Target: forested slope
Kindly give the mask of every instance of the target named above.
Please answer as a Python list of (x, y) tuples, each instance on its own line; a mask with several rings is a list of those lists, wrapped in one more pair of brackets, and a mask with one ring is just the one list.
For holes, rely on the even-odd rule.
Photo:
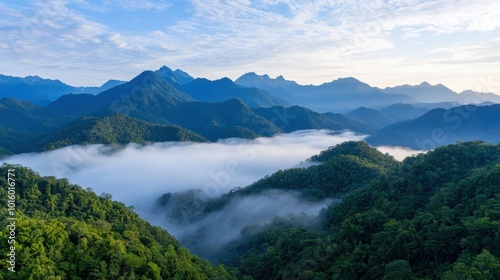
[[(332, 203), (317, 216), (295, 214), (247, 224), (235, 239), (210, 253), (211, 260), (233, 269), (234, 277), (222, 266), (216, 267), (192, 255), (164, 230), (150, 225), (120, 203), (114, 202), (105, 194), (98, 196), (91, 191), (51, 177), (42, 178), (28, 169), (16, 166), (18, 226), (16, 240), (16, 274), (7, 274), (5, 253), (0, 261), (0, 276), (9, 279), (87, 279), (132, 279), (386, 279), (500, 279), (500, 146), (477, 141), (442, 147), (426, 154), (410, 157), (399, 163), (362, 142), (347, 142), (331, 148), (311, 158), (317, 165), (280, 171), (245, 188), (234, 190), (218, 199), (204, 200), (199, 197), (200, 191), (191, 191), (185, 194), (167, 194), (160, 199), (158, 213), (167, 209), (183, 217), (177, 223), (183, 227), (194, 225), (205, 217), (217, 217), (215, 227), (225, 228), (231, 200), (270, 195), (271, 189), (299, 194), (301, 199), (308, 201), (322, 201), (326, 198), (342, 198), (341, 202)], [(218, 241), (195, 239), (203, 235), (203, 225), (193, 235), (192, 244), (200, 246)], [(0, 174), (0, 184), (6, 186), (6, 171), (9, 166), (4, 166)], [(0, 239), (4, 240), (9, 233), (4, 217)], [(0, 214), (7, 218), (6, 200), (2, 200)], [(0, 250), (6, 253), (8, 244), (2, 241)], [(1, 188), (0, 196), (7, 197), (6, 188)], [(245, 219), (245, 211), (237, 219)]]
[[(59, 180), (52, 177), (41, 177), (25, 167), (4, 165), (0, 170), (0, 185), (7, 186), (7, 169), (15, 169), (16, 189), (16, 231), (15, 246), (16, 258), (15, 273), (7, 270), (6, 252), (10, 251), (6, 241), (9, 234), (7, 223), (7, 199), (1, 199), (0, 208), (2, 230), (0, 234), (0, 250), (2, 254), (0, 258), (0, 279), (178, 279), (234, 279), (222, 266), (216, 267), (190, 254), (188, 250), (181, 247), (177, 241), (163, 229), (150, 225), (122, 203), (112, 201), (110, 195), (104, 194), (98, 196), (91, 190), (85, 190), (76, 185), (72, 185), (66, 180)], [(7, 189), (0, 188), (0, 197), (7, 198)]]
[(342, 203), (332, 205), (322, 213), (322, 227), (316, 228), (307, 226), (297, 218), (277, 218), (269, 225), (262, 227), (249, 227), (242, 231), (241, 237), (220, 250), (218, 257), (221, 262), (237, 268), (241, 278), (248, 279), (500, 279), (500, 146), (478, 142), (467, 142), (440, 148), (427, 154), (409, 158), (390, 172), (381, 175), (366, 186), (355, 191), (346, 197)]

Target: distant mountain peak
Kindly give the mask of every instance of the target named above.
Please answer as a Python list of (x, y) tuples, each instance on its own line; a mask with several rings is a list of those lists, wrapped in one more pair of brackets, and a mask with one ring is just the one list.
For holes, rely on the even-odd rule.
[(232, 84), (233, 82), (230, 78), (226, 77), (224, 77), (222, 78), (216, 81), (218, 81), (226, 83), (230, 83)]
[(168, 71), (168, 70), (172, 71), (171, 68), (168, 67), (164, 65), (162, 67), (161, 66), (159, 70)]
[(144, 71), (137, 76), (133, 78), (130, 82), (131, 83), (144, 82), (148, 80), (146, 79), (152, 78), (156, 78), (161, 77), (160, 75), (150, 70), (145, 70), (147, 71)]
[(339, 78), (333, 81), (336, 82), (334, 81), (341, 82), (351, 82), (362, 83), (361, 81), (353, 77), (343, 77)]
[(161, 68), (155, 71), (153, 72), (155, 72), (161, 76), (170, 83), (173, 84), (177, 84), (184, 85), (189, 83), (193, 81), (195, 79), (187, 73), (179, 69), (177, 69), (174, 71), (170, 68), (166, 66), (162, 66)]
[(234, 83), (245, 86), (254, 87), (254, 83), (258, 82), (263, 83), (275, 83), (284, 84), (299, 85), (294, 81), (287, 80), (281, 75), (273, 79), (267, 74), (259, 75), (254, 72), (249, 72), (236, 79)]
[(425, 81), (421, 83), (420, 86), (424, 86), (428, 87), (433, 86), (431, 84), (426, 81)]

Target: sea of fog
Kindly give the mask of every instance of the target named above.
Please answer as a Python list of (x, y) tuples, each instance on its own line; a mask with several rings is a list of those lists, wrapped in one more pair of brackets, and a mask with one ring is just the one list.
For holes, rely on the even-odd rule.
[[(349, 132), (336, 132), (325, 130), (304, 130), (286, 134), (282, 134), (269, 138), (258, 138), (254, 140), (228, 139), (213, 143), (168, 142), (143, 145), (132, 144), (119, 148), (105, 145), (71, 146), (47, 152), (20, 154), (3, 159), (3, 162), (29, 167), (43, 176), (55, 176), (59, 178), (68, 178), (70, 182), (86, 188), (91, 187), (97, 194), (106, 193), (112, 194), (113, 199), (129, 205), (134, 205), (139, 213), (164, 193), (181, 191), (195, 188), (202, 189), (208, 197), (215, 197), (236, 187), (244, 187), (261, 178), (279, 170), (296, 166), (310, 157), (333, 145), (352, 140), (362, 140), (365, 136)], [(402, 148), (380, 147), (382, 152), (391, 154), (400, 160), (416, 152)]]
[[(212, 221), (222, 217), (216, 215), (224, 215), (226, 221), (231, 221), (232, 234), (226, 234), (228, 239), (235, 237), (248, 220), (236, 226), (238, 219), (242, 219), (240, 212), (250, 217), (257, 217), (262, 220), (250, 219), (252, 223), (269, 219), (276, 215), (296, 214), (302, 212), (312, 215), (328, 203), (324, 202), (313, 205), (301, 201), (292, 194), (277, 193), (269, 194), (265, 197), (250, 197), (229, 206), (223, 211), (227, 214), (214, 213), (212, 217), (191, 228), (177, 229), (151, 215), (151, 210), (154, 203), (162, 194), (179, 192), (192, 189), (201, 189), (206, 197), (216, 197), (236, 187), (244, 187), (263, 177), (279, 170), (301, 165), (307, 159), (331, 146), (350, 140), (363, 140), (365, 136), (349, 132), (337, 132), (325, 130), (305, 130), (266, 138), (258, 138), (254, 140), (228, 139), (213, 143), (164, 142), (147, 145), (130, 144), (123, 147), (117, 147), (101, 145), (71, 146), (51, 151), (39, 153), (19, 154), (3, 159), (4, 162), (23, 165), (29, 167), (43, 176), (55, 176), (59, 178), (68, 178), (70, 182), (86, 188), (92, 188), (97, 194), (106, 193), (111, 194), (113, 199), (135, 207), (136, 212), (151, 222), (162, 226), (179, 238), (188, 231), (193, 232), (206, 221)], [(393, 155), (398, 161), (417, 152), (403, 148), (379, 147), (380, 151)], [(280, 207), (280, 205), (294, 205), (294, 207)], [(251, 204), (254, 207), (243, 207)]]

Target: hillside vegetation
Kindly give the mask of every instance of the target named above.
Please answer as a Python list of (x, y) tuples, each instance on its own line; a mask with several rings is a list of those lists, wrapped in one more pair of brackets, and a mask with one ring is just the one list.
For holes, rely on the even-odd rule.
[[(78, 186), (70, 184), (66, 179), (59, 180), (53, 177), (41, 177), (29, 169), (19, 166), (3, 165), (0, 171), (0, 185), (7, 186), (7, 169), (15, 169), (16, 189), (16, 238), (14, 243), (16, 255), (15, 273), (7, 270), (7, 256), (3, 252), (0, 258), (0, 279), (163, 279), (235, 279), (221, 266), (215, 267), (193, 255), (179, 245), (176, 239), (161, 228), (150, 225), (122, 203), (112, 201), (109, 193), (98, 196), (90, 189), (85, 190)], [(1, 199), (0, 204), (2, 217), (0, 239), (5, 241), (9, 235), (7, 224), (7, 199)], [(0, 251), (9, 252), (8, 242), (0, 242)], [(7, 198), (7, 188), (0, 188), (0, 196)]]
[(391, 172), (380, 175), (369, 184), (345, 197), (342, 203), (332, 205), (322, 212), (322, 228), (309, 228), (296, 219), (276, 219), (270, 224), (258, 230), (249, 227), (241, 236), (219, 252), (219, 258), (226, 264), (237, 268), (242, 278), (245, 274), (248, 279), (500, 279), (500, 146), (476, 142), (469, 142), (440, 148), (433, 152), (406, 159), (400, 166), (393, 167)]
[[(240, 279), (500, 279), (500, 146), (477, 141), (441, 147), (434, 151), (398, 162), (361, 142), (347, 142), (331, 148), (311, 158), (317, 165), (305, 168), (295, 168), (279, 171), (244, 188), (235, 189), (217, 199), (203, 200), (194, 190), (184, 194), (165, 194), (159, 201), (160, 209), (170, 209), (184, 226), (195, 225), (197, 221), (217, 213), (220, 227), (224, 227), (225, 217), (231, 217), (227, 206), (257, 194), (268, 195), (270, 190), (293, 191), (309, 202), (329, 198), (343, 198), (342, 202), (333, 202), (316, 217), (305, 215), (277, 216), (269, 221), (249, 224), (241, 230), (239, 236), (207, 256), (213, 261), (235, 268)], [(204, 244), (200, 240), (205, 230), (202, 226), (191, 239), (182, 241), (202, 253)], [(240, 220), (245, 220), (245, 213), (241, 213)]]

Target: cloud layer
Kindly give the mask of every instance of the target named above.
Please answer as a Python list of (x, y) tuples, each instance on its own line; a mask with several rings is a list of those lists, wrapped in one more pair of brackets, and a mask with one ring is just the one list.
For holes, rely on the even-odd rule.
[(178, 238), (182, 245), (187, 247), (194, 253), (202, 257), (210, 258), (210, 255), (232, 240), (237, 239), (244, 228), (250, 226), (263, 226), (267, 224), (275, 217), (279, 217), (302, 216), (302, 221), (306, 224), (314, 224), (320, 211), (332, 203), (340, 201), (340, 200), (327, 199), (323, 201), (312, 202), (304, 200), (297, 194), (290, 191), (286, 192), (273, 190), (256, 195), (235, 198), (227, 205), (221, 209), (204, 216), (200, 219), (187, 224), (179, 224), (167, 218), (169, 209), (156, 209), (152, 212), (147, 214), (147, 219), (164, 228), (175, 237)]
[[(179, 193), (194, 189), (201, 189), (200, 197), (204, 199), (214, 198), (236, 187), (244, 187), (265, 176), (282, 169), (308, 165), (301, 162), (329, 147), (350, 140), (362, 140), (364, 136), (346, 132), (340, 133), (324, 130), (306, 130), (277, 136), (270, 138), (260, 138), (253, 140), (229, 139), (215, 143), (184, 143), (174, 142), (156, 143), (144, 146), (132, 144), (120, 148), (100, 145), (80, 146), (72, 146), (48, 152), (15, 155), (2, 160), (5, 162), (27, 166), (44, 176), (67, 177), (71, 183), (78, 184), (84, 188), (92, 188), (97, 194), (106, 193), (111, 194), (113, 199), (135, 207), (137, 213), (147, 220), (164, 228), (197, 253), (207, 257), (221, 246), (238, 236), (243, 228), (250, 225), (262, 225), (268, 223), (274, 216), (307, 215), (305, 221), (313, 221), (320, 210), (333, 201), (310, 202), (304, 201), (295, 193), (276, 191), (235, 199), (222, 209), (192, 223), (184, 224), (169, 220), (174, 210), (167, 207), (160, 210), (155, 208), (155, 201), (164, 193)], [(400, 148), (382, 147), (380, 151), (393, 155), (400, 160), (416, 152)]]
[(244, 187), (255, 181), (280, 169), (290, 168), (322, 150), (348, 140), (360, 140), (364, 137), (350, 133), (334, 134), (325, 130), (305, 131), (252, 140), (230, 139), (215, 143), (158, 143), (146, 146), (131, 144), (123, 148), (115, 148), (101, 145), (81, 146), (72, 146), (48, 152), (16, 155), (3, 160), (10, 163), (16, 163), (30, 167), (44, 176), (53, 175), (59, 178), (66, 177), (73, 183), (78, 184), (85, 188), (90, 187), (97, 193), (110, 193), (115, 200), (136, 206), (137, 211), (141, 211), (162, 194), (169, 192), (176, 192), (196, 188), (202, 189), (208, 197), (214, 197), (226, 192), (235, 187)]
[[(229, 139), (214, 143), (183, 143), (173, 142), (157, 143), (145, 146), (131, 144), (121, 148), (100, 145), (80, 146), (72, 146), (52, 151), (40, 153), (21, 154), (9, 157), (2, 161), (28, 166), (43, 176), (55, 176), (59, 178), (68, 178), (71, 182), (86, 188), (90, 187), (97, 193), (110, 193), (115, 200), (142, 209), (163, 194), (169, 192), (178, 192), (195, 188), (201, 189), (208, 197), (215, 197), (236, 187), (244, 187), (263, 177), (281, 169), (292, 168), (308, 158), (331, 146), (350, 140), (361, 140), (365, 137), (350, 132), (336, 133), (325, 130), (308, 130), (280, 135), (270, 138), (258, 138), (254, 140)], [(381, 151), (394, 155), (400, 159), (416, 152), (406, 149), (383, 147)]]

